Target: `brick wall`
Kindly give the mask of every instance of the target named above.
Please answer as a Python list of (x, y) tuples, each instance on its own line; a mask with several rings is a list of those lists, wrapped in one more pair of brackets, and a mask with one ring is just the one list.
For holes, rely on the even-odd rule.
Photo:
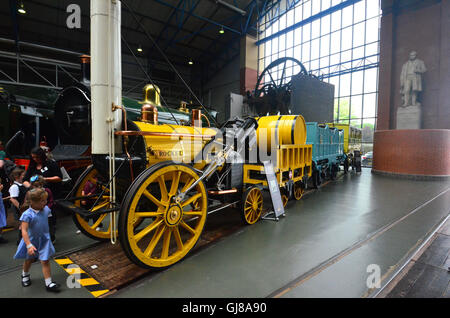
[(435, 176), (450, 176), (450, 130), (446, 129), (422, 129), (420, 130), (380, 130), (375, 132), (374, 137), (374, 147), (373, 170), (397, 174)]

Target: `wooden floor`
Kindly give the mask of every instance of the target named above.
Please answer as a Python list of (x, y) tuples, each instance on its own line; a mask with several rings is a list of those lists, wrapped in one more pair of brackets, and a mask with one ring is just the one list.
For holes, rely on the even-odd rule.
[[(143, 277), (156, 274), (150, 270), (141, 268), (130, 261), (125, 254), (122, 249), (118, 241), (114, 246), (109, 242), (105, 242), (93, 247), (67, 255), (65, 255), (106, 288), (112, 291), (117, 290)], [(237, 210), (233, 209), (229, 209), (218, 213), (208, 215), (208, 221), (199, 241), (190, 255), (195, 254), (205, 247), (241, 229), (243, 225)], [(96, 269), (91, 269), (93, 265)]]

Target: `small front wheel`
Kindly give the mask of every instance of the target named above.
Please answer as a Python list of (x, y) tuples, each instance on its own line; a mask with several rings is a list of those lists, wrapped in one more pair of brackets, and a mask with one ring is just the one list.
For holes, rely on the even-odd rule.
[(251, 187), (244, 192), (241, 207), (241, 218), (245, 224), (250, 225), (256, 223), (260, 218), (262, 213), (263, 205), (263, 200), (262, 191), (257, 187)]

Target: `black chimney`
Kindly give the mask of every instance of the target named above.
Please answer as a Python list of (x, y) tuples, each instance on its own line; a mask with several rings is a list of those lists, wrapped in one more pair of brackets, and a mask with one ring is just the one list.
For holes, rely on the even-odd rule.
[(86, 85), (88, 85), (90, 82), (90, 56), (86, 55), (82, 55), (81, 58), (81, 82)]

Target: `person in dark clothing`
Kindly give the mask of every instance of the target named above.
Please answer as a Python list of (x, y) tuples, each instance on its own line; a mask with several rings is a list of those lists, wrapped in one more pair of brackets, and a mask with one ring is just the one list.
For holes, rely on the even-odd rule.
[(44, 150), (40, 147), (35, 147), (31, 152), (31, 157), (30, 164), (26, 172), (24, 179), (24, 184), (29, 187), (30, 178), (35, 175), (43, 175), (47, 187), (51, 190), (53, 195), (55, 199), (59, 198), (61, 194), (62, 182), (63, 177), (60, 169), (57, 163), (53, 160), (48, 159), (46, 154)]
[[(45, 151), (41, 147), (37, 147), (31, 150), (31, 157), (30, 164), (26, 172), (24, 179), (24, 185), (30, 186), (30, 180), (33, 176), (37, 175), (41, 175), (45, 183), (45, 187), (49, 189), (53, 195), (53, 199), (57, 199), (61, 197), (62, 179), (63, 177), (60, 169), (58, 165), (54, 160), (48, 159)], [(52, 216), (49, 221), (50, 221), (50, 228), (52, 236), (52, 241), (56, 240), (55, 236), (57, 213), (53, 208), (52, 211)]]
[[(96, 174), (92, 179), (87, 181), (82, 191), (82, 196), (89, 196), (101, 192), (99, 188), (98, 187), (98, 177)], [(93, 206), (96, 201), (96, 197), (92, 198), (91, 196), (91, 198), (87, 198), (81, 201), (81, 205), (87, 210), (90, 210)], [(96, 215), (98, 216), (93, 217), (93, 225), (97, 222), (100, 217), (100, 215)], [(98, 231), (104, 226), (101, 222), (96, 228), (96, 231)]]

